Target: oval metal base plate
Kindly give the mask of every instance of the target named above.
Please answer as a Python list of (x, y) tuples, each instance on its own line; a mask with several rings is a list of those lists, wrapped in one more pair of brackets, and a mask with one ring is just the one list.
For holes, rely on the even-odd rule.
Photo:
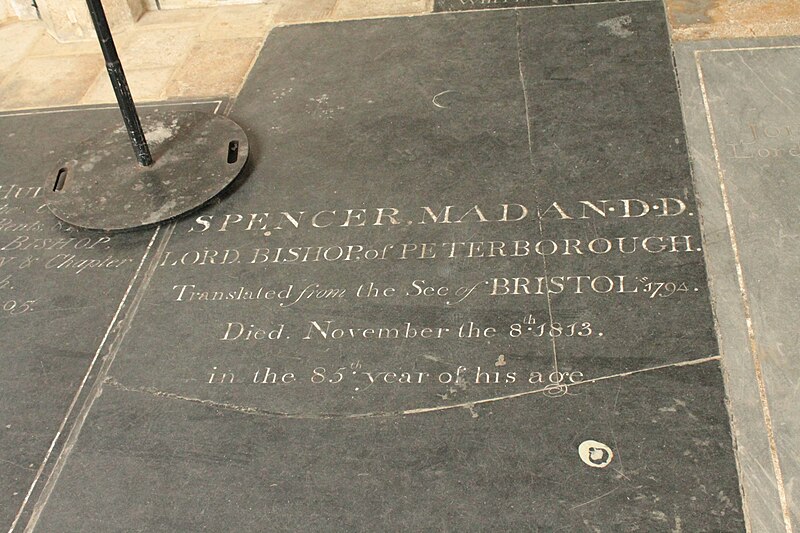
[(141, 120), (154, 162), (146, 167), (139, 165), (134, 155), (130, 140), (124, 127), (106, 130), (81, 144), (74, 159), (67, 160), (48, 176), (45, 183), (47, 205), (55, 216), (77, 227), (106, 230), (121, 230), (150, 225), (176, 217), (203, 204), (219, 193), (237, 177), (246, 162), (248, 154), (248, 141), (243, 129), (227, 117), (201, 112), (166, 112), (146, 114)]

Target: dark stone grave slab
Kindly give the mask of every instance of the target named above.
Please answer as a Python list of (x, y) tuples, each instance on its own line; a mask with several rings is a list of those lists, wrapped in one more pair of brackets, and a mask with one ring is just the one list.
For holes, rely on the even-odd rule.
[[(592, 3), (601, 2), (615, 2), (621, 0), (434, 0), (433, 9), (434, 12), (447, 12), (492, 9), (551, 6)], [(624, 17), (608, 23), (610, 27), (613, 26), (616, 30), (624, 33), (626, 25), (629, 21)]]
[(800, 424), (796, 408), (800, 370), (797, 364), (798, 342), (796, 323), (800, 317), (800, 303), (795, 286), (800, 273), (798, 206), (800, 158), (800, 99), (795, 92), (800, 73), (800, 38), (696, 43), (680, 47), (678, 55), (689, 135), (707, 239), (708, 261), (716, 302), (723, 358), (730, 387), (730, 398), (745, 497), (751, 531), (790, 531), (800, 523), (800, 462), (795, 451), (800, 437)]
[[(663, 9), (653, 2), (555, 9), (513, 10), (299, 26), (273, 31), (234, 109), (233, 117), (247, 129), (252, 151), (243, 182), (225, 201), (173, 226), (130, 328), (114, 343), (113, 363), (62, 468), (37, 507), (38, 530), (168, 531), (183, 530), (289, 531), (456, 530), (742, 531), (742, 512), (693, 194)], [(628, 33), (611, 32), (605, 22), (622, 17)]]
[[(3, 399), (0, 410), (0, 527), (5, 530), (24, 523), (51, 462), (63, 443), (63, 435), (80, 407), (78, 402), (93, 384), (113, 322), (125, 314), (132, 286), (139, 278), (140, 266), (149, 252), (156, 231), (109, 235), (101, 232), (78, 231), (56, 220), (44, 205), (42, 186), (46, 178), (73, 147), (99, 129), (122, 121), (117, 109), (75, 108), (46, 111), (27, 111), (0, 115), (0, 153), (3, 159), (0, 174), (0, 337), (3, 341), (0, 383)], [(198, 106), (213, 112), (218, 102)]]

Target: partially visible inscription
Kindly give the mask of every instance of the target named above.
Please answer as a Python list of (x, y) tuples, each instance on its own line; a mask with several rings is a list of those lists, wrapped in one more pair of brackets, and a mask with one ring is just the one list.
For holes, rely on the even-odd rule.
[(734, 142), (726, 142), (729, 149), (729, 155), (736, 159), (759, 159), (792, 158), (800, 157), (800, 125), (787, 124), (781, 125), (754, 123), (747, 123), (744, 133)]
[[(36, 284), (19, 282), (31, 274), (42, 271), (75, 275), (81, 275), (102, 270), (113, 270), (131, 266), (134, 259), (119, 256), (111, 251), (113, 236), (81, 231), (54, 219), (42, 200), (42, 187), (26, 187), (16, 184), (0, 185), (0, 244), (0, 316), (16, 316), (51, 309), (52, 305), (40, 294), (34, 292)], [(27, 287), (22, 293), (18, 288), (21, 284)]]

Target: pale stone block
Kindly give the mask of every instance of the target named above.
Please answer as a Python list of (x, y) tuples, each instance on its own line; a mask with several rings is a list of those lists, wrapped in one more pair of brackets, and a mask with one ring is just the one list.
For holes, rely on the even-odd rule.
[(7, 109), (68, 105), (78, 102), (103, 68), (102, 56), (90, 55), (77, 55), (75, 56), (47, 57), (30, 57), (19, 62), (12, 72), (8, 74), (0, 85), (0, 108)]
[(329, 18), (338, 0), (306, 0), (302, 1), (294, 0), (282, 0), (275, 14), (275, 23), (290, 23), (311, 22), (320, 20), (324, 20)]
[(3, 0), (7, 6), (8, 16), (17, 18), (20, 20), (38, 20), (39, 18), (36, 9), (29, 0)]
[(0, 82), (9, 73), (18, 62), (22, 60), (44, 33), (44, 27), (40, 23), (15, 21), (0, 26), (0, 59)]
[[(135, 102), (151, 101), (163, 99), (166, 85), (175, 69), (174, 67), (164, 67), (160, 68), (126, 70), (126, 76), (132, 96)], [(115, 103), (116, 99), (107, 73), (103, 70), (81, 100), (81, 104), (106, 103)]]
[(99, 56), (102, 54), (100, 46), (96, 39), (66, 43), (59, 42), (51, 35), (44, 33), (38, 41), (29, 49), (28, 55), (32, 57), (60, 56), (67, 55), (95, 54)]
[[(48, 32), (61, 42), (70, 42), (93, 39), (94, 31), (90, 16), (84, 0), (39, 0), (38, 6), (41, 17), (47, 28)], [(112, 31), (121, 29), (131, 25), (143, 14), (144, 8), (141, 0), (104, 0), (103, 5), (105, 13)]]
[(429, 0), (339, 0), (332, 12), (332, 16), (337, 19), (348, 18), (378, 17), (383, 16), (408, 15), (425, 13), (430, 12), (431, 8)]
[(120, 37), (117, 41), (117, 47), (120, 58), (125, 69), (147, 69), (160, 68), (179, 65), (186, 59), (196, 39), (198, 28), (181, 26), (151, 27), (144, 31), (135, 30)]
[(217, 7), (222, 7), (232, 5), (237, 5), (256, 4), (261, 3), (261, 0), (160, 0), (159, 5), (162, 10), (194, 8)]
[(264, 39), (230, 39), (198, 42), (192, 49), (188, 60), (176, 70), (166, 89), (165, 97), (191, 97), (233, 95), (238, 92)]
[(199, 38), (203, 40), (224, 39), (259, 38), (264, 39), (272, 26), (277, 6), (276, 4), (257, 4), (257, 5), (222, 7), (213, 9), (213, 15), (205, 28), (200, 34)]
[(145, 12), (135, 25), (137, 29), (153, 26), (162, 26), (169, 25), (174, 27), (185, 26), (194, 26), (198, 27), (206, 24), (213, 14), (214, 10), (208, 9), (174, 9), (158, 10), (155, 6), (153, 9)]

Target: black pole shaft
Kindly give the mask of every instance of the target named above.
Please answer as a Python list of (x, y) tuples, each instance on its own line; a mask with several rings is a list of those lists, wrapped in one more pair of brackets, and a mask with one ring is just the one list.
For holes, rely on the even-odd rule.
[(143, 166), (150, 166), (153, 161), (127, 82), (110, 30), (102, 5), (101, 0), (86, 0), (105, 60), (106, 66), (121, 113), (138, 161)]

